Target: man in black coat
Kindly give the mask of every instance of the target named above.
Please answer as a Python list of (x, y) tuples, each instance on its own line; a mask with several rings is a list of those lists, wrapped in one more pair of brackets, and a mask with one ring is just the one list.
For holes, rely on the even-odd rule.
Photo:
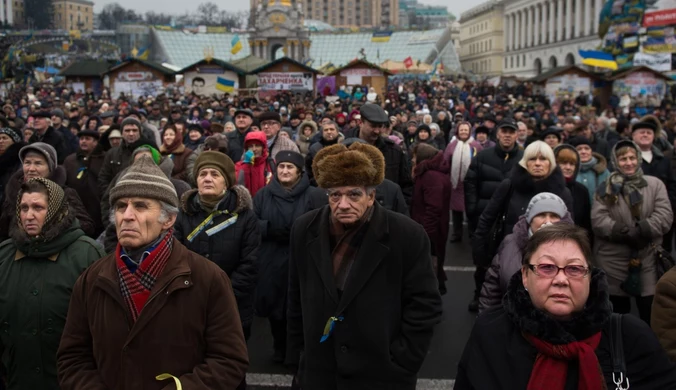
[(34, 119), (33, 128), (36, 130), (29, 140), (29, 144), (37, 142), (43, 142), (53, 147), (57, 153), (57, 162), (59, 165), (63, 163), (68, 154), (63, 136), (60, 132), (58, 132), (49, 124), (50, 112), (44, 111), (40, 111), (33, 114)]
[(405, 197), (409, 203), (412, 195), (413, 183), (411, 176), (411, 169), (407, 157), (401, 148), (388, 138), (381, 137), (381, 133), (390, 123), (386, 112), (379, 106), (375, 104), (367, 103), (360, 108), (362, 119), (359, 132), (359, 138), (374, 146), (381, 151), (385, 159), (386, 164), (385, 173), (385, 178), (389, 179), (400, 186)]
[(228, 155), (235, 164), (240, 161), (244, 152), (244, 140), (247, 134), (251, 131), (250, 127), (253, 122), (254, 118), (253, 112), (248, 109), (239, 109), (234, 113), (236, 130), (228, 133), (226, 135), (228, 142)]
[(441, 319), (441, 302), (432, 265), (430, 243), (422, 227), (406, 217), (382, 208), (375, 200), (375, 188), (385, 177), (385, 160), (374, 146), (355, 143), (348, 149), (342, 144), (324, 148), (315, 158), (314, 169), (318, 185), (329, 193), (329, 206), (305, 214), (296, 221), (291, 232), (289, 278), (287, 364), (299, 366), (296, 379), (301, 388), (329, 390), (382, 389), (412, 390), (416, 388), (417, 374), (427, 354), (434, 327)]
[[(465, 211), (468, 217), (470, 235), (475, 231), (479, 218), (502, 181), (506, 178), (523, 155), (523, 151), (516, 143), (517, 123), (512, 119), (505, 119), (499, 125), (496, 133), (498, 141), (496, 146), (479, 152), (472, 160), (464, 181), (465, 201)], [(474, 312), (478, 311), (478, 300), (487, 268), (478, 265), (474, 274), (475, 284), (474, 298), (470, 303), (468, 309)]]
[(337, 123), (331, 120), (332, 121), (326, 121), (321, 127), (321, 136), (319, 140), (311, 145), (305, 160), (305, 171), (313, 187), (317, 185), (312, 169), (312, 163), (317, 153), (324, 147), (336, 144), (342, 139), (339, 132), (339, 127)]
[(67, 156), (77, 151), (79, 142), (78, 138), (72, 133), (69, 128), (63, 125), (64, 114), (63, 110), (57, 108), (51, 111), (51, 117), (52, 127), (63, 136), (64, 141), (64, 145), (65, 151)]
[[(659, 120), (653, 117), (649, 119), (645, 116), (641, 121), (633, 124), (631, 129), (632, 133), (632, 140), (641, 150), (643, 174), (659, 178), (665, 185), (672, 208), (676, 208), (676, 178), (672, 169), (671, 155), (666, 155), (658, 147), (654, 145), (655, 139), (660, 136), (661, 127), (658, 122)], [(662, 245), (670, 254), (673, 246), (672, 243), (674, 230), (673, 227), (663, 238)], [(674, 152), (673, 151), (666, 152), (670, 154)]]

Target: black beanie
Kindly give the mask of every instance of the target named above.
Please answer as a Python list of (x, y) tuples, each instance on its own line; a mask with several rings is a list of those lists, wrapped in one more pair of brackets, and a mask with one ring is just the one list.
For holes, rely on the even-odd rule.
[(301, 173), (304, 166), (304, 158), (300, 153), (292, 151), (280, 151), (276, 156), (275, 161), (277, 165), (283, 162), (292, 164), (296, 166)]

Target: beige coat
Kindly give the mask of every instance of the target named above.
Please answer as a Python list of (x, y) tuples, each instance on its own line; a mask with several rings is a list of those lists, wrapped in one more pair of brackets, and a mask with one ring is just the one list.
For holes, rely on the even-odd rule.
[(666, 352), (672, 361), (676, 362), (676, 268), (673, 268), (664, 275), (657, 284), (652, 308), (651, 321), (652, 328)]
[[(595, 236), (594, 252), (598, 266), (605, 270), (608, 279), (610, 295), (621, 296), (628, 296), (620, 288), (620, 284), (626, 279), (631, 255), (631, 249), (628, 245), (612, 242), (609, 239), (614, 226), (618, 222), (628, 226), (634, 225), (629, 207), (624, 198), (620, 197), (617, 204), (609, 208), (596, 197), (592, 207), (592, 225)], [(653, 244), (660, 245), (662, 241), (662, 236), (668, 232), (671, 226), (673, 219), (671, 207), (665, 186), (661, 180), (650, 176), (643, 176), (649, 185), (641, 189), (643, 200), (641, 215), (641, 220), (650, 232)], [(650, 296), (655, 294), (656, 276), (652, 249), (650, 246), (638, 252), (642, 263), (641, 277), (642, 283), (642, 296)]]

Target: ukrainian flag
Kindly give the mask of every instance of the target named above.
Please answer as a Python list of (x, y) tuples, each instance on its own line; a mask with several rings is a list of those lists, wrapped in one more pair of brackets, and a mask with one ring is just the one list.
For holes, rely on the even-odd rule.
[(235, 34), (231, 41), (231, 46), (232, 46), (231, 50), (231, 54), (235, 55), (236, 54), (242, 49), (242, 44), (241, 42), (238, 34)]
[(377, 31), (373, 33), (371, 40), (371, 42), (380, 43), (384, 43), (389, 42), (392, 34), (392, 31)]
[(235, 82), (230, 80), (219, 77), (217, 77), (217, 80), (216, 89), (223, 92), (230, 93), (234, 92)]
[(145, 46), (147, 47), (144, 47), (139, 50), (138, 51), (135, 57), (141, 60), (148, 60), (149, 58), (149, 46)]
[(613, 70), (617, 70), (618, 66), (612, 54), (600, 51), (589, 51), (579, 50), (579, 53), (582, 58), (582, 63), (586, 65), (591, 66), (603, 68), (607, 68)]

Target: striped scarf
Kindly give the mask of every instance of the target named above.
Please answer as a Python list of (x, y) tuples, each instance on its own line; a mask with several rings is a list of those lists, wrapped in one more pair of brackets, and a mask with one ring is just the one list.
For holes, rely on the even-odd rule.
[(116, 249), (116, 261), (122, 296), (130, 311), (133, 322), (137, 321), (139, 315), (151, 294), (152, 289), (157, 279), (162, 273), (171, 254), (173, 245), (173, 228), (165, 234), (165, 236), (147, 256), (143, 260), (137, 269), (132, 273), (122, 257), (122, 249), (119, 242)]

